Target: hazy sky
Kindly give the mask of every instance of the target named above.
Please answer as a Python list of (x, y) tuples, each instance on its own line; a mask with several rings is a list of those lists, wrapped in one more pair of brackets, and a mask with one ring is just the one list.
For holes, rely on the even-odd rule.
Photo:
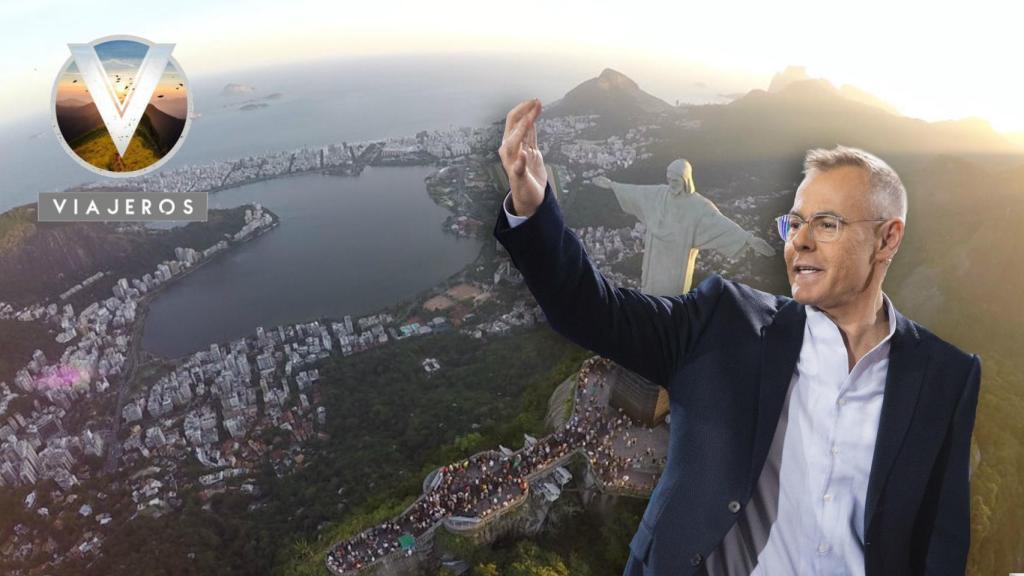
[[(897, 106), (904, 114), (931, 120), (980, 116), (1001, 130), (1024, 131), (1024, 75), (1019, 73), (1020, 35), (1024, 9), (1013, 2), (978, 0), (970, 3), (916, 2), (687, 2), (518, 0), (514, 2), (377, 0), (372, 2), (253, 0), (242, 2), (183, 0), (167, 2), (0, 0), (0, 69), (5, 74), (0, 96), (0, 122), (48, 112), (53, 79), (69, 56), (68, 42), (88, 42), (106, 35), (129, 34), (176, 45), (173, 55), (191, 79), (243, 68), (371, 54), (453, 52), (479, 53), (510, 52), (535, 54), (536, 58), (585, 57), (632, 76), (643, 88), (664, 85), (656, 76), (706, 71), (692, 80), (713, 83), (721, 76), (734, 86), (766, 88), (771, 75), (790, 65), (805, 65), (811, 75), (858, 86)], [(680, 96), (647, 89), (671, 103)], [(528, 68), (506, 70), (508, 75), (530, 75)]]

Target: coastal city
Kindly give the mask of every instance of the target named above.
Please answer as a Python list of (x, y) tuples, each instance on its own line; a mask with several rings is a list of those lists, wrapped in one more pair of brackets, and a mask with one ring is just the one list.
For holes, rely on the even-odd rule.
[[(68, 300), (105, 277), (101, 271), (42, 301), (21, 306), (0, 302), (0, 318), (39, 323), (54, 329), (64, 353), (52, 359), (38, 349), (10, 382), (0, 383), (0, 489), (24, 490), (23, 508), (53, 520), (76, 516), (94, 520), (70, 550), (57, 550), (45, 532), (19, 523), (0, 546), (0, 562), (44, 557), (51, 567), (62, 560), (102, 554), (105, 525), (116, 519), (106, 504), (114, 490), (131, 496), (134, 515), (165, 515), (181, 506), (180, 490), (196, 489), (203, 501), (229, 490), (257, 498), (261, 492), (252, 472), (265, 462), (281, 477), (305, 465), (309, 440), (329, 440), (324, 426), (331, 416), (322, 404), (319, 367), (331, 355), (349, 356), (406, 339), (454, 329), (474, 338), (502, 337), (546, 320), (499, 244), (492, 277), (485, 280), (464, 276), (436, 287), (417, 304), (415, 313), (399, 317), (387, 312), (256, 328), (254, 333), (229, 342), (216, 343), (140, 375), (139, 328), (144, 322), (145, 302), (165, 286), (237, 246), (272, 230), (280, 221), (256, 203), (246, 209), (243, 227), (204, 249), (177, 247), (174, 256), (140, 278), (118, 278), (107, 297), (77, 311)], [(497, 202), (481, 201), (496, 196), (492, 157), (501, 136), (494, 125), (486, 128), (461, 128), (419, 133), (411, 137), (310, 147), (152, 173), (139, 178), (94, 183), (85, 187), (212, 193), (258, 180), (314, 171), (342, 176), (358, 174), (365, 166), (431, 164), (437, 168), (425, 183), (431, 198), (452, 212), (445, 229), (454, 234), (490, 237)], [(502, 490), (494, 507), (524, 495), (532, 469), (549, 469), (544, 462), (578, 449), (609, 464), (599, 474), (610, 485), (621, 482), (624, 463), (608, 451), (613, 433), (631, 425), (624, 419), (589, 408), (575, 415), (568, 427), (538, 444), (501, 457), (476, 474), (490, 500), (492, 490)], [(594, 125), (594, 116), (565, 116), (539, 120), (546, 156), (559, 166), (561, 193), (569, 194), (585, 181), (643, 158), (651, 138), (645, 125), (603, 140), (584, 140), (578, 134)], [(622, 227), (586, 226), (573, 229), (602, 273), (619, 286), (637, 288), (639, 273), (625, 273), (622, 266), (643, 253), (644, 224)], [(419, 516), (398, 518), (388, 530), (418, 535), (464, 505), (463, 513), (486, 514), (487, 506), (444, 499), (439, 491)], [(374, 547), (344, 542), (328, 560), (333, 571), (342, 572), (375, 561)], [(740, 224), (772, 195), (739, 199), (730, 207)], [(117, 473), (117, 479), (100, 491), (84, 492), (83, 483)], [(421, 361), (424, 372), (443, 376), (445, 365), (427, 356)], [(476, 310), (482, 303), (501, 302), (502, 312), (478, 316)], [(709, 252), (706, 266), (721, 266), (721, 256)], [(508, 467), (517, 461), (524, 465), (513, 474)], [(269, 436), (288, 440), (270, 445)]]

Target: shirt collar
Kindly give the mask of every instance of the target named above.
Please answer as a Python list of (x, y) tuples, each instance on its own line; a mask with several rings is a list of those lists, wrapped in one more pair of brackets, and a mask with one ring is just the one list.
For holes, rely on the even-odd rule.
[(886, 340), (892, 337), (895, 331), (897, 322), (893, 305), (887, 294), (883, 291), (882, 293), (887, 312), (887, 316), (889, 321), (889, 331), (886, 337)]

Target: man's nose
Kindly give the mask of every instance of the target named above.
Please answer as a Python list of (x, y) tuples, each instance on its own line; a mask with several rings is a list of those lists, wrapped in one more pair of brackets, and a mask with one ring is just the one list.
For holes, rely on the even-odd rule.
[(812, 249), (814, 245), (814, 241), (810, 225), (808, 224), (798, 228), (791, 241), (795, 249), (799, 251)]

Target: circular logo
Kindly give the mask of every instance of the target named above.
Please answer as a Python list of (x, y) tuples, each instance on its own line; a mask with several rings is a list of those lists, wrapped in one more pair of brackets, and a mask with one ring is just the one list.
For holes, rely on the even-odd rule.
[(103, 176), (116, 177), (138, 176), (156, 169), (172, 157), (184, 141), (192, 116), (192, 100), (187, 80), (180, 66), (171, 55), (174, 44), (159, 44), (134, 36), (119, 35), (105, 37), (86, 44), (68, 44), (71, 54), (56, 78), (52, 93), (52, 124), (58, 140), (71, 157), (88, 169)]

